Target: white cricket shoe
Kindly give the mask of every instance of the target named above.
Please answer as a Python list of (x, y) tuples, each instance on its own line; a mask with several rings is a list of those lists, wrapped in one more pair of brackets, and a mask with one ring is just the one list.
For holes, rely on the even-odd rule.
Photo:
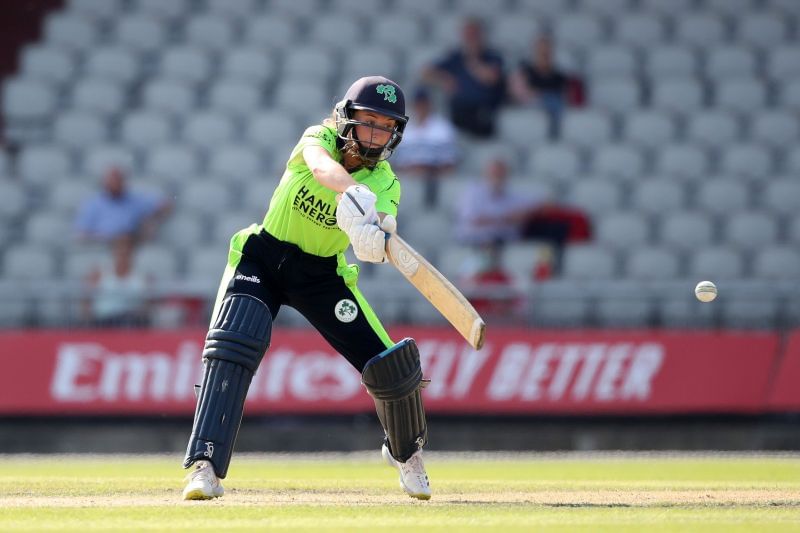
[(198, 460), (194, 465), (194, 469), (188, 474), (187, 478), (189, 482), (183, 491), (183, 500), (207, 500), (219, 497), (224, 494), (224, 489), (216, 475), (212, 465), (209, 461), (203, 460)]
[(410, 497), (422, 500), (429, 500), (431, 497), (431, 491), (428, 477), (421, 457), (422, 451), (421, 449), (416, 452), (404, 463), (397, 461), (391, 454), (386, 443), (382, 447), (382, 455), (387, 464), (397, 469), (400, 475), (399, 481), (402, 488)]

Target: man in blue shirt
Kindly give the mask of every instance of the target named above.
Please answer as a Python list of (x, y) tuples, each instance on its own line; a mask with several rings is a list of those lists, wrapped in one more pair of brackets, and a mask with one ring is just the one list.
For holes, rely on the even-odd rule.
[(443, 59), (426, 68), (424, 74), (425, 80), (443, 89), (449, 98), (450, 118), (457, 128), (476, 137), (490, 137), (494, 135), (497, 110), (504, 101), (505, 87), (502, 58), (498, 52), (486, 46), (482, 24), (478, 19), (467, 18), (462, 28), (461, 47), (452, 51)]
[(171, 209), (171, 202), (165, 198), (160, 198), (153, 195), (131, 191), (127, 187), (124, 173), (120, 168), (111, 167), (103, 179), (103, 190), (84, 202), (79, 211), (75, 224), (76, 231), (80, 240), (109, 242), (119, 237), (128, 235), (137, 238), (150, 238), (157, 224)]

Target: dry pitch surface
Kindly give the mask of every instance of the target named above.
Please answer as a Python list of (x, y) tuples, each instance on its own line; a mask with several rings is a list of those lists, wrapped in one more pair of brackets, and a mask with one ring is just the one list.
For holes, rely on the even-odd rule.
[(800, 454), (650, 454), (646, 453), (576, 454), (426, 454), (434, 493), (432, 501), (420, 502), (407, 498), (398, 487), (395, 472), (381, 463), (379, 452), (347, 454), (295, 455), (236, 455), (226, 483), (227, 495), (212, 502), (181, 502), (182, 475), (179, 456), (0, 456), (0, 531), (35, 530), (84, 531), (237, 531), (274, 530), (343, 531), (534, 531), (800, 531)]

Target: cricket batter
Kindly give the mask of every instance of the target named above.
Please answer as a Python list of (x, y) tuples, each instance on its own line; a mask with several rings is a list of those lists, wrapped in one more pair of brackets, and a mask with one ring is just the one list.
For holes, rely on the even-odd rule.
[(302, 313), (324, 338), (362, 374), (362, 382), (373, 399), (386, 436), (382, 449), (383, 458), (400, 472), (400, 485), (411, 497), (426, 500), (432, 495), (420, 452), (427, 441), (427, 424), (420, 393), (422, 375), (418, 350), (413, 338), (394, 344), (357, 286), (358, 266), (346, 264), (344, 252), (350, 244), (358, 260), (384, 264), (387, 233), (394, 233), (401, 185), (386, 160), (400, 143), (407, 120), (403, 91), (392, 81), (379, 75), (358, 79), (335, 106), (331, 118), (306, 130), (292, 153), (261, 225), (254, 224), (232, 236), (229, 254), (203, 350), (204, 375), (183, 467), (194, 466), (182, 495), (187, 500), (217, 498), (224, 493), (220, 480), (226, 477), (240, 423), (248, 387), (270, 343), (272, 324), (282, 305), (289, 305)]

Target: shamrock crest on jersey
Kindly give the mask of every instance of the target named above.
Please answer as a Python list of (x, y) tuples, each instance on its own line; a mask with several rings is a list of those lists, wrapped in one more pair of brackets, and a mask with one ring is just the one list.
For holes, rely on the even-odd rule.
[(336, 318), (342, 322), (347, 323), (352, 322), (358, 316), (358, 309), (355, 303), (351, 300), (347, 299), (343, 299), (338, 302), (335, 307), (335, 312)]

